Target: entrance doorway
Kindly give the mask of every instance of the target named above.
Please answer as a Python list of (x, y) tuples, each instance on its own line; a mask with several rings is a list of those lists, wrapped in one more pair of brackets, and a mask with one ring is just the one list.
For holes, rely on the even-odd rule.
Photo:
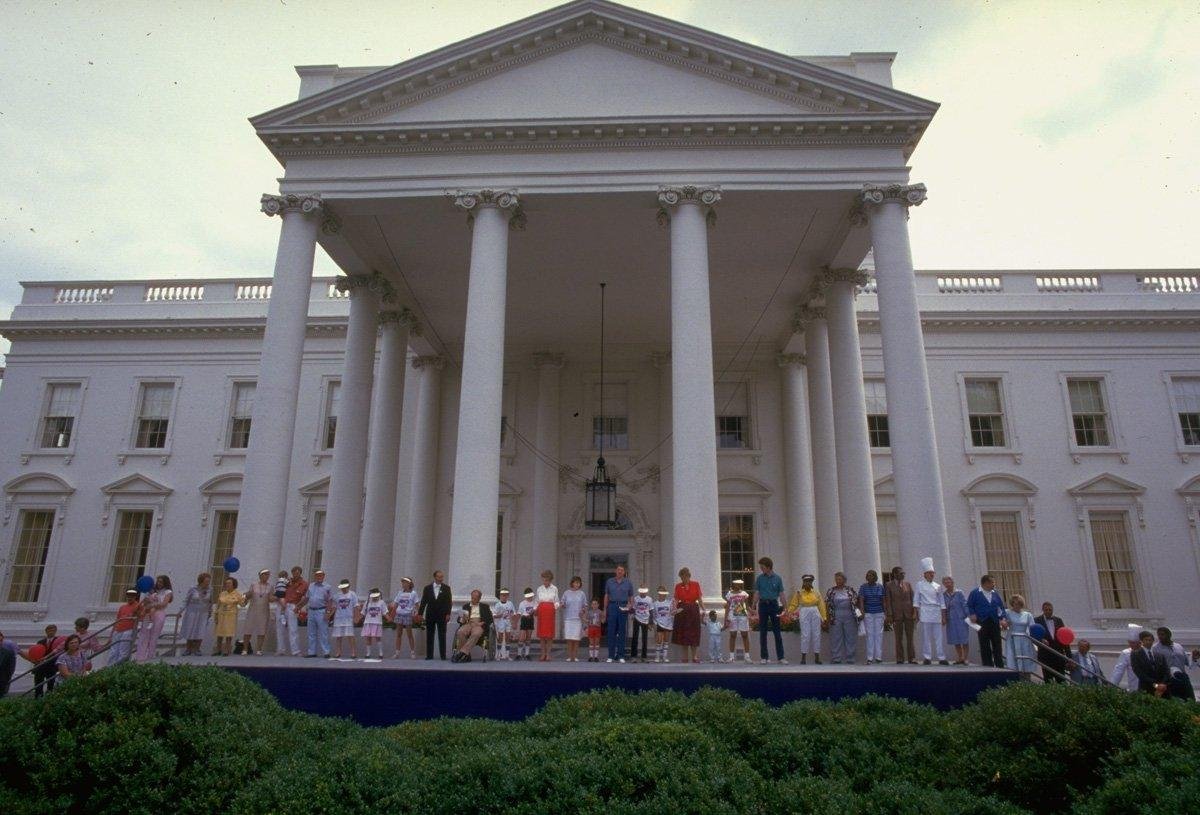
[(628, 575), (630, 557), (628, 553), (603, 553), (589, 555), (589, 580), (590, 590), (589, 599), (599, 599), (603, 605), (604, 590), (606, 581), (610, 578), (615, 576), (617, 565), (624, 566)]

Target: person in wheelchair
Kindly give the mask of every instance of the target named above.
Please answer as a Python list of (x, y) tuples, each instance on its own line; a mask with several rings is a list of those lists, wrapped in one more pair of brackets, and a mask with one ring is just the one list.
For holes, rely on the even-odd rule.
[(493, 626), (493, 615), (490, 605), (482, 601), (482, 592), (477, 589), (472, 591), (470, 601), (462, 606), (458, 619), (458, 627), (455, 638), (455, 652), (452, 658), (452, 662), (471, 662), (470, 652), (475, 646), (487, 637)]

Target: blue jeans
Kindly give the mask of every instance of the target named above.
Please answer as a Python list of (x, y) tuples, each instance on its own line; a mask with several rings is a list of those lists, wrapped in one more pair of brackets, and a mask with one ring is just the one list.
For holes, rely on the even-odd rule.
[(780, 625), (780, 606), (778, 600), (760, 600), (758, 605), (759, 627), (760, 655), (763, 660), (768, 658), (767, 632), (769, 626), (773, 632), (776, 655), (777, 659), (784, 659), (784, 651)]
[(324, 609), (310, 609), (308, 613), (307, 630), (308, 654), (327, 657), (330, 653), (329, 623)]
[(112, 643), (108, 653), (107, 666), (113, 666), (128, 661), (132, 653), (132, 649), (134, 632), (130, 630), (126, 631), (117, 632), (112, 635)]
[(620, 610), (615, 604), (611, 604), (606, 617), (607, 630), (606, 634), (609, 660), (624, 659), (626, 645), (627, 613)]

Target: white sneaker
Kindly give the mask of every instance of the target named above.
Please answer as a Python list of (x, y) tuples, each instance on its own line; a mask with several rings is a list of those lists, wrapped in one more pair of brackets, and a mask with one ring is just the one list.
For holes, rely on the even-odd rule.
[[(613, 663), (614, 660), (611, 658), (607, 658), (606, 661), (608, 663)], [(623, 660), (622, 661), (623, 663)]]
[(762, 658), (758, 661), (760, 665), (765, 665), (769, 663), (769, 660), (766, 658)]
[(788, 663), (787, 659), (783, 658), (778, 659), (778, 664), (783, 665), (787, 665)]
[(617, 661), (621, 664), (625, 664), (626, 660), (623, 658), (621, 658)]
[(669, 663), (670, 661), (669, 657), (663, 657), (663, 660), (661, 660), (665, 663)]

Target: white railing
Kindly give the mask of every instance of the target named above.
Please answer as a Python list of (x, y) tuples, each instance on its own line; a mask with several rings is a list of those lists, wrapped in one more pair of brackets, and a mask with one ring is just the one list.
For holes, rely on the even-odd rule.
[(331, 299), (346, 299), (350, 296), (349, 291), (342, 291), (337, 288), (336, 282), (328, 284), (327, 297)]
[(144, 298), (145, 302), (160, 302), (199, 301), (204, 299), (204, 285), (160, 285), (152, 284), (146, 286)]
[(240, 301), (245, 300), (269, 300), (272, 292), (272, 284), (252, 283), (240, 283), (236, 285), (235, 294), (235, 299)]
[(860, 291), (864, 294), (873, 295), (877, 295), (877, 280), (873, 277), (868, 280), (866, 284), (861, 287)]
[(939, 293), (948, 294), (976, 294), (999, 293), (1003, 291), (1002, 277), (994, 276), (972, 276), (964, 277), (956, 276), (950, 277), (938, 276), (937, 281), (937, 289)]
[(54, 295), (53, 302), (57, 304), (96, 303), (105, 303), (112, 300), (114, 292), (113, 287), (101, 286), (89, 286), (74, 288), (56, 288)]
[(1137, 278), (1138, 289), (1143, 292), (1166, 293), (1190, 293), (1200, 291), (1200, 276), (1174, 275), (1158, 275), (1154, 276), (1141, 276)]
[(1101, 279), (1096, 276), (1037, 276), (1036, 281), (1037, 292), (1050, 293), (1068, 293), (1097, 292), (1102, 291)]

